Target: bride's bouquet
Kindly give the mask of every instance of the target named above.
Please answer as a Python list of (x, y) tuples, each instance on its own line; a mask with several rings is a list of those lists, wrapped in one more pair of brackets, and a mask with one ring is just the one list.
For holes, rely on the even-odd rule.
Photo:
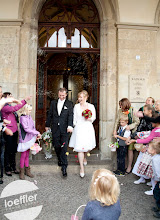
[(82, 112), (82, 116), (83, 116), (87, 119), (92, 117), (92, 113), (91, 110), (87, 109)]
[(43, 146), (43, 150), (45, 154), (45, 159), (49, 159), (52, 158), (52, 133), (50, 129), (48, 130), (42, 134)]

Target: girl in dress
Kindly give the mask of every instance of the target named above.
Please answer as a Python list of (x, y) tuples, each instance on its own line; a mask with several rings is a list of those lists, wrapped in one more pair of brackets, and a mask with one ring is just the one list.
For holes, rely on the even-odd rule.
[(20, 118), (20, 122), (19, 137), (19, 142), (17, 151), (20, 152), (21, 152), (20, 165), (20, 171), (19, 178), (23, 180), (25, 179), (24, 172), (24, 165), (25, 167), (25, 174), (30, 177), (32, 178), (34, 177), (31, 173), (30, 171), (29, 160), (30, 147), (34, 144), (37, 138), (41, 138), (41, 134), (35, 128), (33, 120), (30, 114), (31, 114), (32, 107), (30, 105), (26, 104), (23, 108), (22, 113), (23, 111), (23, 113)]
[[(73, 122), (74, 126), (75, 126), (69, 143), (69, 147), (74, 148), (73, 152), (74, 151), (78, 152), (78, 157), (80, 165), (80, 176), (83, 178), (85, 174), (84, 173), (84, 165), (87, 165), (86, 154), (94, 148), (95, 148), (96, 144), (95, 133), (94, 128), (92, 123), (95, 121), (96, 117), (96, 113), (94, 105), (87, 102), (88, 96), (88, 92), (84, 90), (79, 93), (78, 94), (78, 99), (79, 103), (75, 105), (74, 110), (74, 118)], [(82, 117), (82, 112), (87, 109), (91, 110), (92, 114), (91, 118), (86, 119), (83, 115)]]
[[(145, 192), (145, 194), (149, 195), (153, 195), (153, 191), (155, 186), (155, 181), (153, 177), (153, 173), (151, 161), (151, 156), (148, 152), (148, 148), (145, 154), (147, 155), (144, 155), (143, 153), (142, 161), (140, 161), (138, 168), (137, 173), (139, 173), (151, 178), (152, 189), (148, 191)], [(147, 117), (149, 121), (152, 122), (152, 125), (154, 128), (151, 132), (149, 136), (148, 137), (144, 139), (130, 140), (129, 144), (130, 143), (134, 143), (135, 142), (139, 144), (147, 144), (151, 142), (154, 138), (159, 137), (160, 137), (160, 116), (159, 116), (156, 118), (152, 118), (145, 116), (146, 119)], [(150, 155), (150, 157), (148, 157), (146, 156)], [(147, 157), (147, 159), (145, 158)]]

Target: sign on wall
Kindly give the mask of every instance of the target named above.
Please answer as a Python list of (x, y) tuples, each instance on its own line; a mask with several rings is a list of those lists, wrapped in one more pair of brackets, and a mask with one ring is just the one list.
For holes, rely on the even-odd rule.
[(146, 77), (143, 75), (130, 75), (129, 78), (129, 96), (130, 102), (145, 102), (146, 96)]

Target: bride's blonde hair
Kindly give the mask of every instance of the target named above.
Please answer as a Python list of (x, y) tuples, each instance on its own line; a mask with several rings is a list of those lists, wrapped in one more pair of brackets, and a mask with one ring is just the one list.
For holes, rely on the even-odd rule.
[[(78, 93), (78, 99), (80, 95), (83, 94), (85, 98), (86, 97), (88, 98), (85, 100), (88, 100), (89, 95), (87, 91), (86, 90), (82, 90), (82, 91)], [(76, 104), (80, 103), (79, 102), (77, 98)]]

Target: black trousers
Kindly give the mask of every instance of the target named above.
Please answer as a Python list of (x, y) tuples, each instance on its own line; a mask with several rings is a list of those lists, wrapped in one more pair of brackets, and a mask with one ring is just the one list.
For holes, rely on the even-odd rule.
[(3, 178), (4, 162), (4, 143), (1, 143), (0, 146), (0, 159), (1, 173), (0, 178)]
[(53, 145), (55, 149), (55, 151), (59, 162), (60, 161), (62, 163), (62, 167), (66, 167), (67, 169), (68, 164), (66, 152), (67, 152), (67, 148), (68, 144), (69, 134), (67, 133), (61, 133), (59, 127), (56, 132), (57, 133), (52, 133), (53, 141)]
[(11, 136), (4, 134), (5, 143), (5, 147), (4, 162), (5, 170), (6, 172), (11, 171), (17, 170), (16, 169), (16, 158), (17, 146), (18, 132), (17, 130), (14, 134), (13, 132), (13, 136)]
[(160, 181), (158, 181), (153, 191), (153, 194), (156, 201), (157, 206), (160, 210)]
[(125, 158), (127, 151), (127, 146), (119, 146), (119, 148), (117, 148), (117, 169), (123, 172), (125, 172)]

